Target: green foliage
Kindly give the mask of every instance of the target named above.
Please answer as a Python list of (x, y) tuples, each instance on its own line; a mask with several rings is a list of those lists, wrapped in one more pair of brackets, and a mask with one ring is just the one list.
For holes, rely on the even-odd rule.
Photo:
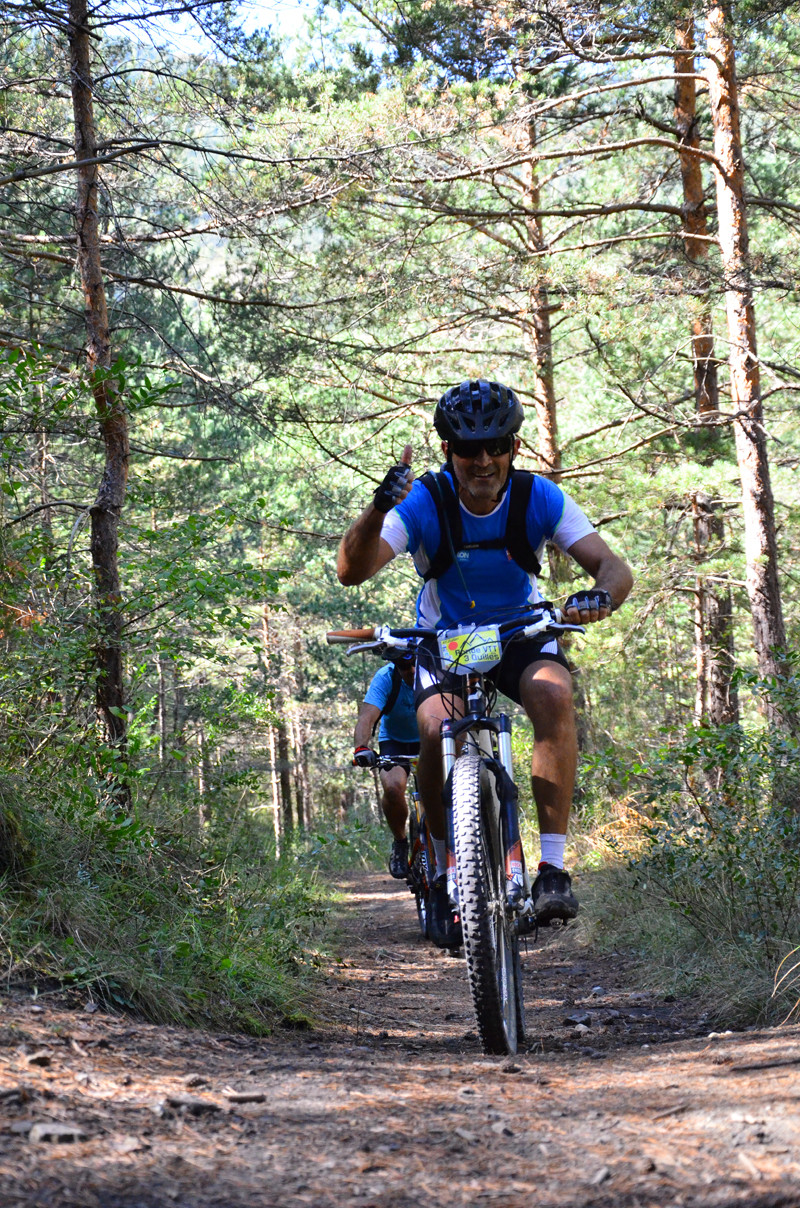
[[(598, 880), (611, 897), (603, 902), (604, 923), (598, 925), (617, 943), (622, 936), (637, 945), (648, 964), (657, 963), (662, 983), (670, 966), (681, 968), (684, 978), (706, 995), (717, 1018), (741, 1022), (786, 1016), (800, 998), (800, 981), (788, 974), (773, 1001), (769, 995), (778, 970), (796, 948), (800, 934), (800, 742), (785, 727), (738, 726), (693, 729), (685, 740), (662, 747), (651, 760), (629, 766), (623, 779), (644, 819), (633, 833), (606, 827), (605, 842), (624, 866)], [(764, 684), (749, 676), (749, 686), (780, 709), (796, 714), (800, 699), (800, 679), (792, 676)]]
[[(2, 861), (4, 868), (0, 912), (6, 967), (36, 986), (57, 982), (80, 987), (112, 1009), (133, 1009), (156, 1021), (177, 1021), (264, 1034), (282, 1020), (300, 1017), (325, 923), (327, 899), (310, 868), (299, 869), (292, 858), (277, 859), (269, 833), (253, 817), (235, 827), (232, 836), (215, 843), (216, 828), (195, 829), (183, 810), (171, 816), (163, 801), (157, 813), (108, 814), (86, 771), (82, 776), (61, 775), (57, 797), (38, 778), (6, 777), (0, 784)], [(13, 835), (6, 821), (13, 813)]]
[(355, 868), (384, 868), (388, 842), (386, 825), (364, 810), (362, 817), (355, 811), (349, 814), (347, 820), (334, 829), (313, 828), (308, 832), (298, 850), (298, 858), (301, 866), (326, 875), (336, 874)]
[[(341, 823), (342, 803), (369, 796), (344, 771), (357, 703), (373, 669), (323, 646), (328, 627), (411, 619), (418, 579), (402, 559), (363, 586), (343, 592), (334, 572), (336, 542), (408, 439), (419, 471), (441, 459), (429, 416), (442, 388), (467, 376), (495, 376), (516, 386), (527, 408), (521, 464), (537, 464), (538, 367), (530, 342), (532, 319), (548, 314), (565, 486), (637, 571), (637, 596), (575, 646), (584, 755), (578, 806), (584, 828), (605, 826), (621, 793), (657, 782), (655, 748), (662, 726), (672, 735), (659, 791), (680, 814), (652, 817), (651, 854), (675, 850), (676, 876), (693, 881), (679, 822), (729, 870), (752, 849), (728, 795), (702, 766), (714, 757), (712, 736), (692, 736), (691, 775), (676, 757), (693, 711), (694, 603), (699, 578), (730, 594), (737, 665), (753, 667), (741, 506), (730, 427), (698, 428), (691, 367), (691, 323), (711, 316), (725, 400), (725, 278), (714, 239), (713, 178), (703, 165), (709, 213), (709, 261), (695, 274), (680, 234), (685, 205), (675, 143), (673, 81), (667, 77), (679, 4), (491, 7), (415, 0), (403, 9), (373, 0), (337, 17), (322, 7), (291, 49), (269, 34), (243, 35), (230, 4), (199, 14), (216, 48), (205, 57), (174, 54), (120, 33), (123, 23), (96, 29), (98, 139), (137, 151), (103, 165), (99, 220), (116, 378), (130, 421), (130, 478), (119, 530), (128, 733), (125, 749), (102, 751), (96, 740), (93, 587), (87, 523), (103, 470), (93, 397), (80, 369), (86, 333), (75, 297), (74, 176), (66, 172), (31, 178), (0, 197), (5, 258), (0, 285), (0, 548), (0, 772), (30, 806), (5, 814), (8, 886), (16, 894), (55, 841), (66, 890), (52, 870), (41, 878), (60, 910), (36, 915), (38, 951), (62, 973), (81, 944), (102, 953), (117, 909), (132, 952), (138, 935), (110, 871), (141, 865), (141, 893), (180, 884), (142, 939), (157, 955), (120, 991), (149, 1012), (163, 1009), (145, 995), (152, 965), (196, 989), (173, 998), (177, 1017), (205, 981), (222, 1000), (234, 965), (251, 971), (269, 958), (227, 925), (261, 899), (260, 876), (287, 888), (253, 913), (278, 953), (304, 911), (310, 870), (365, 859), (386, 833)], [(797, 14), (776, 0), (734, 3), (759, 354), (782, 565), (789, 584), (797, 574), (797, 228), (793, 221), (800, 163), (792, 83), (799, 59)], [(74, 146), (64, 31), (42, 10), (36, 32), (7, 13), (0, 62), (17, 85), (0, 96), (4, 173), (50, 167)], [(772, 770), (752, 702), (745, 702), (742, 733), (719, 754), (751, 793), (742, 816), (790, 806), (796, 763), (788, 747)], [(303, 880), (263, 856), (289, 803), (311, 837), (280, 835)], [(524, 813), (531, 822), (528, 725), (521, 721), (514, 737)], [(31, 819), (50, 817), (44, 785), (65, 815), (71, 855), (59, 848), (56, 825), (40, 835)], [(690, 502), (701, 492), (720, 521), (701, 549)], [(115, 777), (131, 785), (135, 810), (118, 818), (108, 798)], [(699, 89), (696, 128), (704, 150), (712, 149), (707, 94)], [(665, 908), (672, 934), (698, 934), (681, 911)], [(62, 951), (59, 917), (87, 917)], [(798, 644), (796, 594), (787, 593), (788, 642)], [(541, 590), (558, 601), (571, 587), (562, 577)], [(111, 955), (85, 976), (112, 978)], [(750, 905), (740, 927), (758, 937)]]

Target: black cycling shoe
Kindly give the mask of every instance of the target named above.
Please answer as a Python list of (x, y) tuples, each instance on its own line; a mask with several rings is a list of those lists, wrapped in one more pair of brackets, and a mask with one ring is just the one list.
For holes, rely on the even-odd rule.
[(408, 853), (409, 849), (408, 838), (394, 839), (390, 855), (388, 866), (390, 874), (394, 879), (403, 880), (407, 879), (409, 872)]
[(442, 875), (434, 881), (430, 891), (428, 907), (429, 938), (437, 947), (451, 949), (460, 947), (463, 942), (462, 926), (460, 921), (455, 914), (448, 898), (446, 876)]
[(572, 891), (570, 876), (566, 871), (548, 863), (540, 865), (532, 890), (535, 919), (539, 926), (546, 926), (554, 920), (568, 921), (577, 915), (579, 904)]

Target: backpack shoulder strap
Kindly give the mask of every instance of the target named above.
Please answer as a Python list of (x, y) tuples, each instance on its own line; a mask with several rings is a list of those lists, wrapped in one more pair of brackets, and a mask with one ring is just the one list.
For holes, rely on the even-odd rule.
[(390, 714), (396, 705), (402, 684), (402, 679), (399, 671), (396, 665), (392, 665), (392, 682), (389, 694), (385, 704), (378, 716), (373, 726), (372, 735), (374, 735), (383, 717)]
[(431, 558), (431, 565), (423, 576), (424, 582), (441, 577), (454, 561), (456, 553), (463, 546), (463, 532), (459, 504), (455, 493), (445, 473), (428, 471), (420, 480), (431, 496), (436, 510), (439, 529), (439, 543), (436, 551)]
[[(527, 573), (538, 575), (541, 571), (541, 565), (528, 537), (527, 528), (527, 513), (532, 491), (534, 474), (529, 471), (514, 469), (509, 486), (509, 505), (504, 536), (470, 544), (468, 548), (506, 548), (513, 560)], [(423, 578), (425, 582), (439, 578), (453, 565), (457, 551), (465, 547), (461, 514), (457, 497), (446, 474), (428, 471), (420, 480), (430, 494), (435, 506), (439, 528), (439, 545)]]
[(510, 493), (505, 538), (506, 548), (513, 559), (526, 573), (541, 574), (541, 565), (528, 537), (527, 528), (527, 513), (533, 486), (534, 474), (529, 471), (515, 469), (512, 474), (509, 489)]

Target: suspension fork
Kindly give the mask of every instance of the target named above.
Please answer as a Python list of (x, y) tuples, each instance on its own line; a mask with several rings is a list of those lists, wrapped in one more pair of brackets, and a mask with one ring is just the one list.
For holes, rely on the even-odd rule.
[[(504, 846), (507, 903), (515, 907), (525, 898), (525, 865), (521, 839), (516, 795), (505, 790), (501, 795), (500, 808)], [(500, 714), (497, 719), (498, 724), (497, 739), (498, 761), (513, 783), (513, 763), (511, 737), (511, 720), (506, 714)]]
[[(505, 790), (497, 793), (499, 799), (501, 830), (503, 836), (506, 885), (506, 900), (509, 906), (519, 910), (528, 895), (524, 857), (521, 839), (516, 795)], [(511, 738), (511, 721), (507, 715), (501, 713), (492, 724), (480, 727), (478, 734), (471, 739), (486, 760), (497, 760), (513, 783), (513, 764)], [(456, 756), (456, 723), (451, 719), (444, 719), (440, 725), (441, 745), (446, 791), (450, 783)], [(446, 837), (448, 872), (448, 893), (453, 901), (457, 900), (454, 842), (454, 821), (451, 797), (447, 793), (446, 808)], [(492, 733), (496, 739), (497, 755), (493, 750)]]

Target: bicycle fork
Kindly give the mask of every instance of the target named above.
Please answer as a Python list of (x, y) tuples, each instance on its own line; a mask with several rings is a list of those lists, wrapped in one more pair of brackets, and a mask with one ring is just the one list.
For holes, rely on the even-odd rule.
[[(516, 791), (513, 784), (513, 763), (511, 737), (511, 722), (507, 714), (499, 714), (496, 719), (483, 719), (476, 727), (474, 718), (460, 723), (450, 719), (443, 720), (440, 729), (444, 778), (447, 786), (456, 758), (456, 740), (460, 732), (470, 726), (471, 730), (469, 737), (482, 756), (495, 765), (499, 764), (508, 779), (509, 784), (504, 787), (496, 776), (495, 791), (498, 801), (504, 847), (507, 907), (522, 918), (533, 912), (530, 883), (527, 875), (520, 833)], [(453, 808), (450, 799), (446, 804), (447, 889), (450, 900), (457, 906), (458, 894), (456, 875)], [(492, 739), (494, 734), (496, 742), (496, 755)]]

